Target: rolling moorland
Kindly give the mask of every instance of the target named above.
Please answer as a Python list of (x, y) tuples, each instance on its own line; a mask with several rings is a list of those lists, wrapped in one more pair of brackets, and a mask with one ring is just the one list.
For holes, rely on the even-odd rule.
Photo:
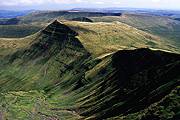
[(151, 15), (137, 14), (123, 14), (123, 15), (119, 17), (111, 16), (106, 17), (106, 16), (100, 18), (98, 17), (91, 18), (96, 22), (108, 22), (119, 21), (127, 24), (137, 28), (139, 29), (155, 35), (159, 36), (168, 42), (169, 41), (174, 44), (178, 44), (178, 47), (180, 47), (179, 41), (180, 37), (179, 32), (180, 34), (180, 22), (176, 20), (172, 19), (168, 17), (156, 16)]
[[(179, 41), (161, 37), (161, 34), (155, 34), (154, 36), (152, 31), (143, 31), (134, 26), (135, 21), (131, 26), (120, 21), (122, 18), (117, 20), (101, 22), (110, 18), (109, 16), (100, 16), (99, 19), (95, 16), (77, 16), (69, 17), (68, 20), (58, 16), (56, 21), (53, 16), (49, 18), (49, 12), (44, 20), (33, 17), (37, 20), (30, 21), (28, 24), (20, 23), (14, 25), (2, 26), (2, 30), (5, 26), (8, 32), (10, 27), (26, 25), (32, 26), (39, 25), (39, 29), (32, 31), (31, 35), (18, 36), (14, 37), (17, 33), (7, 33), (12, 37), (0, 38), (0, 97), (0, 118), (11, 120), (37, 120), (50, 119), (78, 120), (82, 119), (93, 120), (99, 120), (103, 119), (114, 120), (164, 120), (178, 120), (179, 116), (180, 100), (179, 92), (180, 68), (180, 56)], [(76, 19), (80, 17), (89, 17), (86, 19)], [(28, 16), (23, 16), (24, 20)], [(114, 19), (119, 16), (113, 16)]]

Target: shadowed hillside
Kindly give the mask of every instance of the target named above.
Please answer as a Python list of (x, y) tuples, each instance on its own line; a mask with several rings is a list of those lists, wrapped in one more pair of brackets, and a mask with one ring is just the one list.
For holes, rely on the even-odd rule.
[(90, 19), (85, 17), (81, 17), (77, 18), (73, 18), (72, 21), (76, 21), (85, 22), (94, 22)]
[(180, 81), (179, 82), (180, 55), (158, 51), (152, 51), (148, 49), (138, 49), (136, 50), (126, 50), (120, 51), (116, 53), (112, 56), (112, 61), (104, 68), (97, 74), (103, 74), (104, 77), (100, 79), (98, 84), (92, 89), (92, 93), (81, 100), (82, 103), (80, 108), (82, 109), (81, 114), (85, 116), (89, 116), (89, 119), (103, 119), (114, 116), (120, 115), (125, 116), (129, 114), (137, 112), (144, 109), (153, 103), (159, 101), (168, 94), (178, 85)]
[(26, 24), (24, 25), (0, 25), (0, 32), (1, 30), (0, 34), (0, 38), (20, 38), (28, 36), (37, 32), (43, 28), (43, 26), (41, 25), (30, 25)]
[(17, 18), (12, 18), (10, 19), (0, 19), (0, 25), (14, 25), (18, 24), (20, 20)]

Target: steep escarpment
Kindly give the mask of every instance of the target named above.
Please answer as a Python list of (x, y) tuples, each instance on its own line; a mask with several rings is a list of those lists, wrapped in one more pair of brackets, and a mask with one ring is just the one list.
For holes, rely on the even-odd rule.
[[(29, 49), (27, 49), (24, 51), (19, 51), (22, 52), (18, 54), (21, 54), (24, 58), (27, 57), (31, 59), (34, 59), (43, 56), (49, 57), (53, 54), (54, 55), (61, 51), (64, 48), (71, 48), (71, 46), (75, 46), (80, 49), (83, 48), (82, 44), (74, 37), (78, 35), (78, 34), (65, 25), (62, 24), (56, 20), (52, 23), (38, 34), (32, 43), (32, 44)], [(17, 58), (16, 56), (15, 58)], [(22, 53), (23, 52), (25, 53)]]
[(99, 80), (99, 83), (92, 89), (92, 93), (81, 100), (81, 115), (88, 117), (88, 119), (104, 119), (119, 115), (122, 116), (126, 116), (130, 114), (135, 113), (146, 108), (152, 104), (159, 101), (163, 98), (168, 94), (179, 84), (180, 66), (180, 55), (158, 51), (154, 51), (147, 49), (139, 49), (135, 50), (126, 50), (120, 51), (116, 53), (112, 56), (112, 62), (108, 64), (106, 68), (103, 69), (104, 72), (100, 74), (104, 74), (103, 78)]
[[(44, 29), (34, 36), (33, 40), (27, 48), (22, 48), (17, 50), (17, 52), (8, 55), (2, 63), (4, 64), (0, 72), (1, 74), (5, 75), (3, 79), (4, 82), (1, 84), (5, 87), (1, 87), (1, 91), (12, 90), (20, 90), (27, 89), (25, 90), (36, 89), (49, 89), (48, 85), (49, 86), (57, 85), (65, 76), (64, 73), (68, 72), (70, 78), (73, 77), (73, 73), (69, 72), (74, 70), (73, 68), (82, 69), (86, 68), (81, 66), (81, 63), (77, 63), (78, 61), (83, 63), (86, 59), (90, 60), (91, 56), (88, 51), (87, 51), (76, 37), (78, 35), (75, 31), (71, 30), (68, 26), (64, 25), (57, 21), (55, 21), (49, 25)], [(7, 88), (6, 84), (14, 86), (13, 88)], [(82, 76), (85, 73), (82, 73), (78, 77)]]

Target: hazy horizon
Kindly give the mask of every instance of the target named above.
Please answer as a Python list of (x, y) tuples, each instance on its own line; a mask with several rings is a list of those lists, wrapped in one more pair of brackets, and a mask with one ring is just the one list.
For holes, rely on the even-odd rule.
[(141, 0), (118, 0), (120, 1), (114, 0), (109, 1), (101, 0), (97, 1), (93, 0), (73, 0), (75, 1), (67, 0), (17, 0), (8, 0), (4, 1), (0, 0), (1, 4), (0, 5), (0, 9), (3, 10), (31, 10), (29, 9), (38, 10), (63, 10), (75, 8), (128, 8), (151, 9), (170, 10), (180, 10), (180, 1), (176, 0), (145, 0), (147, 1)]

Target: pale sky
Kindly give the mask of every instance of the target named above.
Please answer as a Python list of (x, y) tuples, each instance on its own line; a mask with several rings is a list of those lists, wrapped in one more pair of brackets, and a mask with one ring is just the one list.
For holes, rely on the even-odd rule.
[(85, 8), (95, 8), (100, 7), (98, 8), (115, 7), (122, 7), (141, 8), (147, 8), (166, 9), (176, 9), (180, 10), (180, 0), (0, 0), (0, 9), (22, 9), (62, 9), (67, 9), (80, 7)]

